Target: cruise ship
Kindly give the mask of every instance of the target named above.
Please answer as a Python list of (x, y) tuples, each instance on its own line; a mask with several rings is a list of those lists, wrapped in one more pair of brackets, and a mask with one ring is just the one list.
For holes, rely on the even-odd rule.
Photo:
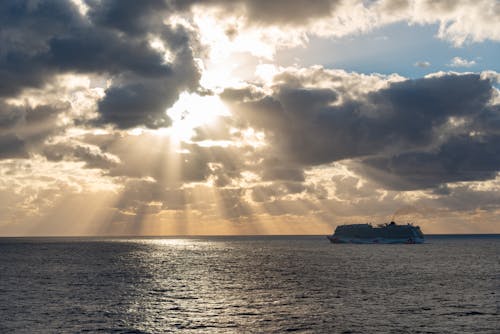
[(342, 225), (338, 226), (333, 234), (326, 237), (333, 243), (344, 243), (367, 244), (415, 244), (424, 242), (424, 237), (419, 227), (411, 224), (399, 225), (392, 221), (388, 224), (384, 224), (374, 227), (370, 224), (358, 224)]

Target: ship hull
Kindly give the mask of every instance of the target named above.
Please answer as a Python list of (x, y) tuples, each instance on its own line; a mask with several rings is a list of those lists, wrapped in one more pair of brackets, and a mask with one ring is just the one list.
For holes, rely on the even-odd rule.
[(333, 235), (331, 236), (327, 236), (331, 243), (338, 244), (419, 244), (424, 243), (424, 238), (384, 238), (380, 237), (374, 238), (362, 238), (346, 237), (342, 237)]

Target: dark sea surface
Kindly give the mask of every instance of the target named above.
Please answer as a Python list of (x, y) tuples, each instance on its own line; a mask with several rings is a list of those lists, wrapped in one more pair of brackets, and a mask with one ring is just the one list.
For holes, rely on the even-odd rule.
[(91, 238), (0, 238), (0, 333), (163, 333), (167, 332), (248, 333), (264, 333), (298, 331), (314, 333), (500, 333), (500, 236), (429, 236), (423, 245), (332, 245), (324, 236), (262, 237), (142, 238), (97, 239)]

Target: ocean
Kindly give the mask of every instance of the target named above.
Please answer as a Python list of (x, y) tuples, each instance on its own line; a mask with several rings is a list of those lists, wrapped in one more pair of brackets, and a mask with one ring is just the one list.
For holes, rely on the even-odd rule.
[(0, 238), (0, 333), (265, 333), (301, 332), (308, 333), (500, 333), (500, 235), (490, 236), (429, 236), (423, 245), (333, 245), (323, 236), (161, 238)]

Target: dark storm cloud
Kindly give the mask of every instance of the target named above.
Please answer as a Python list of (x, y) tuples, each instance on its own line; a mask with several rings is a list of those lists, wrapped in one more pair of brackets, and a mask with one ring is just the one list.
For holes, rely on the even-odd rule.
[(450, 208), (451, 210), (459, 212), (468, 211), (487, 211), (498, 212), (498, 203), (500, 203), (500, 192), (496, 189), (475, 189), (467, 185), (462, 185), (449, 190), (446, 196), (440, 197), (437, 201), (444, 207)]
[(262, 22), (274, 24), (279, 23), (298, 23), (315, 19), (328, 16), (340, 1), (334, 0), (313, 1), (303, 0), (295, 0), (291, 1), (287, 0), (270, 1), (262, 0), (251, 0), (249, 1), (244, 1), (249, 17), (255, 20)]
[(107, 170), (115, 166), (119, 163), (119, 159), (111, 154), (102, 152), (98, 147), (87, 146), (73, 143), (58, 143), (60, 144), (47, 145), (43, 148), (42, 153), (48, 160), (52, 161), (73, 160), (85, 162), (86, 168), (95, 168)]
[(370, 168), (364, 170), (368, 175), (391, 188), (401, 190), (406, 190), (426, 188), (432, 188), (444, 183), (462, 181), (472, 181), (494, 179), (500, 169), (500, 136), (484, 136), (478, 137), (464, 135), (451, 138), (446, 142), (435, 152), (408, 152), (386, 158), (379, 158), (367, 159), (362, 162)]
[(147, 40), (130, 37), (122, 38), (116, 33), (111, 31), (100, 31), (95, 28), (88, 27), (84, 32), (75, 31), (73, 35), (67, 36), (52, 36), (48, 45), (50, 53), (46, 55), (47, 65), (55, 70), (68, 71), (76, 70), (82, 72), (105, 72), (113, 74), (132, 73), (145, 77), (163, 77), (172, 73), (170, 66), (163, 63), (163, 56), (150, 48)]
[[(165, 113), (166, 107), (171, 106), (176, 100), (180, 92), (184, 90), (192, 90), (196, 89), (200, 75), (193, 59), (192, 51), (189, 45), (189, 38), (186, 31), (181, 28), (174, 29), (162, 28), (161, 32), (164, 40), (171, 46), (170, 50), (175, 53), (175, 60), (169, 65), (164, 64), (163, 59), (156, 62), (143, 61), (137, 62), (137, 66), (144, 66), (144, 72), (140, 72), (142, 76), (135, 75), (133, 76), (125, 75), (117, 79), (115, 85), (106, 90), (106, 96), (99, 103), (99, 109), (101, 113), (101, 120), (106, 123), (113, 123), (122, 128), (127, 128), (142, 124), (152, 128), (156, 128), (169, 125), (169, 118)], [(163, 72), (159, 69), (147, 68), (151, 64), (163, 68)]]
[(281, 161), (275, 157), (271, 157), (263, 161), (262, 166), (262, 180), (284, 180), (302, 182), (305, 180), (304, 172), (302, 168), (289, 162)]
[(483, 133), (495, 135), (500, 135), (500, 103), (489, 107), (479, 114), (473, 119), (473, 123), (471, 124), (470, 128), (479, 133)]
[(161, 13), (169, 8), (166, 0), (143, 0), (139, 1), (133, 0), (111, 0), (107, 1), (93, 0), (86, 0), (89, 10), (88, 15), (92, 21), (99, 25), (119, 30), (131, 34), (142, 34), (148, 30), (153, 25), (161, 24)]
[(7, 135), (0, 135), (0, 159), (23, 158), (28, 158), (29, 156), (26, 149), (26, 145), (24, 141), (15, 135), (9, 134)]
[(254, 86), (248, 86), (250, 87), (238, 88), (226, 88), (220, 95), (222, 99), (232, 102), (243, 102), (256, 100), (265, 96), (256, 90)]
[(142, 124), (152, 128), (156, 128), (169, 125), (170, 121), (168, 117), (165, 113), (165, 107), (175, 101), (178, 92), (169, 91), (169, 87), (161, 80), (145, 80), (141, 82), (134, 82), (112, 87), (106, 90), (106, 96), (98, 104), (101, 115), (99, 122), (116, 124), (119, 128), (130, 128)]
[[(285, 169), (295, 165), (304, 168), (345, 159), (359, 159), (368, 166), (397, 175), (401, 182), (411, 184), (413, 188), (426, 187), (459, 180), (482, 180), (492, 178), (500, 168), (498, 164), (498, 137), (492, 134), (499, 131), (497, 123), (486, 120), (498, 120), (498, 108), (489, 104), (493, 93), (491, 82), (475, 74), (447, 74), (438, 76), (392, 83), (385, 88), (354, 97), (339, 93), (342, 89), (321, 89), (290, 86), (285, 82), (274, 88), (274, 94), (249, 101), (237, 103), (238, 98), (252, 96), (251, 92), (231, 91), (221, 95), (237, 109), (237, 114), (250, 125), (264, 132), (271, 143), (267, 156), (284, 162)], [(405, 172), (413, 163), (414, 180), (401, 180), (408, 176)], [(482, 131), (483, 135), (476, 137), (467, 137), (472, 131)], [(267, 163), (277, 169), (280, 164)], [(401, 187), (389, 183), (390, 187)], [(276, 174), (275, 179), (282, 178)]]
[(19, 157), (24, 158), (28, 157), (30, 153), (36, 153), (38, 149), (49, 136), (56, 134), (61, 131), (61, 126), (57, 125), (58, 116), (69, 108), (69, 104), (64, 102), (55, 102), (52, 104), (43, 104), (33, 107), (27, 104), (21, 104), (17, 105), (6, 103), (0, 99), (0, 135), (2, 138), (2, 143), (0, 146), (0, 159)]
[[(87, 17), (83, 17), (70, 1), (45, 0), (41, 1), (3, 1), (0, 5), (0, 42), (2, 46), (0, 53), (0, 97), (14, 97), (26, 87), (41, 87), (57, 73), (92, 73), (109, 75), (113, 85), (106, 90), (106, 94), (99, 104), (100, 122), (116, 124), (120, 129), (141, 125), (156, 127), (168, 124), (164, 111), (175, 101), (180, 91), (196, 89), (200, 75), (190, 48), (191, 36), (182, 28), (163, 25), (159, 17), (168, 15), (167, 6), (164, 1), (137, 2), (133, 1), (88, 1), (90, 8)], [(152, 36), (162, 39), (172, 55), (172, 61), (167, 64), (162, 53), (150, 47), (148, 39)]]
[(3, 130), (11, 128), (17, 124), (25, 115), (25, 108), (19, 106), (8, 104), (1, 100), (0, 101), (0, 130)]
[(273, 1), (261, 0), (184, 0), (174, 0), (173, 2), (177, 8), (185, 9), (193, 5), (218, 6), (222, 7), (227, 11), (233, 11), (243, 9), (245, 14), (252, 23), (260, 23), (272, 25), (281, 24), (303, 24), (312, 20), (330, 16), (335, 7), (342, 1), (336, 0), (321, 0), (317, 1), (301, 0), (277, 0)]
[(63, 112), (69, 110), (71, 106), (68, 102), (63, 102), (57, 101), (51, 104), (42, 104), (35, 107), (27, 106), (25, 107), (24, 120), (26, 126), (31, 126), (42, 125), (45, 123), (47, 128), (52, 128), (52, 130), (55, 130), (56, 126), (55, 124), (57, 116)]

